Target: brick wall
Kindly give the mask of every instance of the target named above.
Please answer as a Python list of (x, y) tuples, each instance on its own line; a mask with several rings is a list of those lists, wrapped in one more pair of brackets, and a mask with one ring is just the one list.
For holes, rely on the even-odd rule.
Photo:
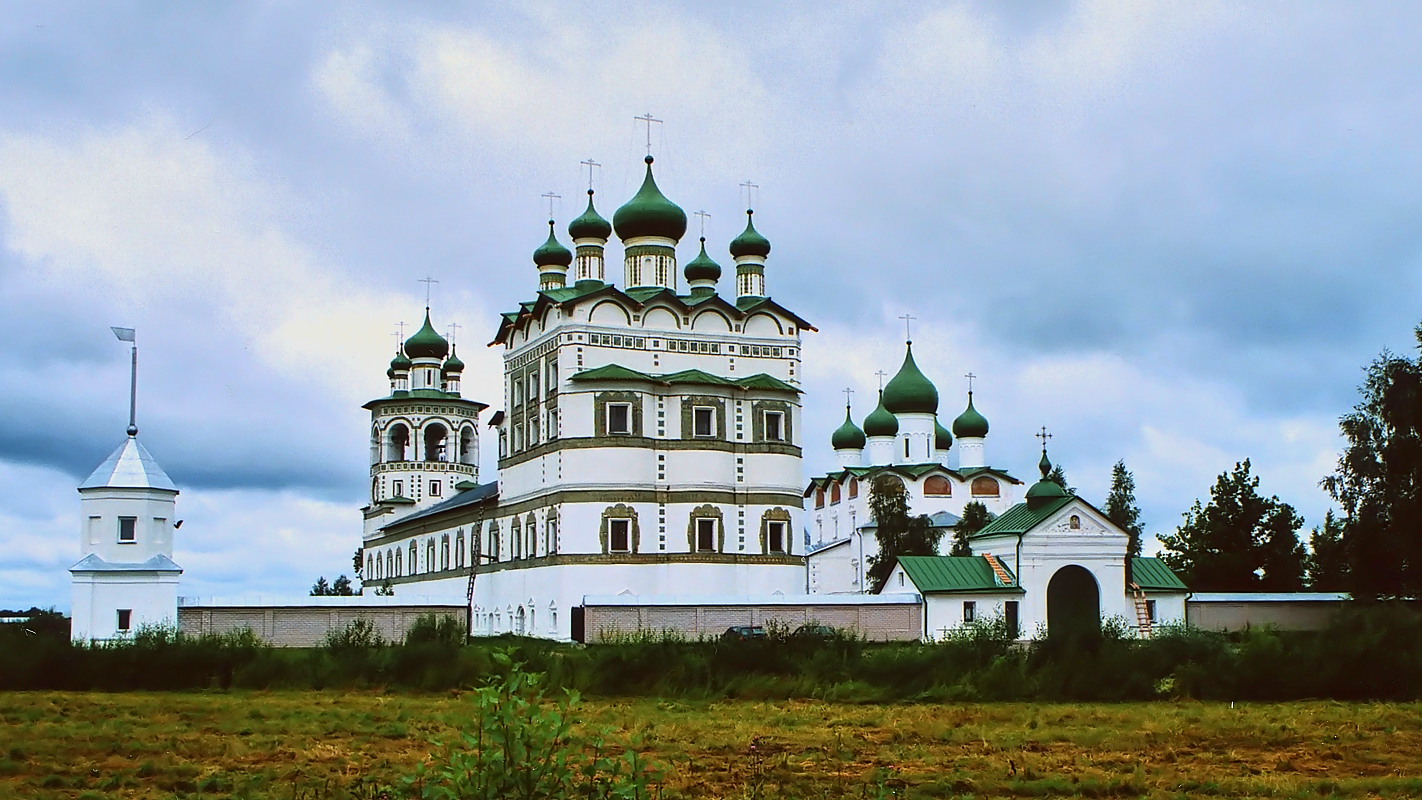
[(746, 625), (777, 626), (791, 629), (812, 622), (851, 632), (871, 641), (895, 641), (916, 640), (922, 638), (922, 606), (914, 604), (834, 605), (787, 604), (783, 605), (629, 606), (585, 606), (584, 615), (586, 636), (589, 642), (646, 632), (655, 634), (672, 632), (690, 639), (719, 637), (730, 627)]
[(266, 643), (281, 647), (309, 647), (321, 645), (328, 632), (341, 630), (357, 619), (369, 619), (387, 641), (402, 641), (409, 628), (420, 616), (431, 615), (456, 619), (461, 626), (467, 625), (467, 607), (460, 605), (391, 605), (369, 606), (346, 605), (342, 606), (283, 606), (261, 607), (223, 606), (180, 606), (178, 610), (178, 626), (185, 635), (197, 636), (209, 633), (222, 634), (249, 628)]

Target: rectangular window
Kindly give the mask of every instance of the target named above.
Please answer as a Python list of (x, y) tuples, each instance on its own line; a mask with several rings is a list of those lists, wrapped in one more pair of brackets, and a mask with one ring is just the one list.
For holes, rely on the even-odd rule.
[(523, 426), (520, 424), (514, 427), (513, 447), (515, 452), (520, 452), (524, 449), (523, 440)]
[(540, 435), (538, 420), (536, 418), (529, 420), (528, 427), (528, 446), (531, 447), (535, 446), (539, 443)]
[(715, 551), (716, 545), (717, 520), (709, 518), (701, 518), (696, 520), (696, 550), (700, 552), (710, 552)]
[(609, 552), (631, 552), (630, 519), (609, 519), (608, 523), (609, 541)]
[(431, 480), (429, 493), (431, 497), (440, 497), (442, 494), (442, 486), (441, 481), (436, 480), (432, 482)]
[(768, 441), (784, 441), (784, 416), (783, 412), (777, 411), (765, 411), (765, 427), (764, 425), (765, 439)]
[(1156, 600), (1152, 599), (1147, 599), (1147, 609), (1150, 621), (1153, 623), (1157, 622), (1157, 609)]
[(607, 405), (607, 434), (615, 434), (626, 435), (631, 433), (631, 405), (626, 403), (613, 403)]
[(557, 391), (558, 383), (558, 366), (556, 357), (549, 359), (546, 364), (546, 385), (549, 393), (551, 394)]
[(694, 407), (693, 412), (693, 420), (694, 436), (701, 437), (711, 437), (715, 435), (715, 409), (710, 407)]
[(118, 518), (118, 541), (130, 543), (136, 542), (136, 517), (129, 517), (126, 516)]
[(539, 378), (538, 373), (534, 372), (529, 374), (529, 398), (530, 402), (536, 402), (539, 397)]
[(403, 481), (399, 480), (392, 481), (392, 496), (397, 497), (403, 497), (404, 491)]
[(131, 629), (132, 613), (132, 609), (117, 609), (117, 631), (122, 632), (126, 632)]
[(963, 606), (963, 623), (970, 623), (976, 620), (976, 601), (964, 601)]
[(556, 410), (548, 410), (547, 416), (546, 439), (551, 440), (558, 438), (558, 418)]
[(769, 552), (776, 553), (786, 553), (785, 540), (785, 523), (781, 522), (773, 521), (767, 523), (767, 548)]

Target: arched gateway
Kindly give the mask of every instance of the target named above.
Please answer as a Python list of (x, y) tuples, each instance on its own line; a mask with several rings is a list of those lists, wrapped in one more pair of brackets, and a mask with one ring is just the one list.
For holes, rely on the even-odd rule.
[(1100, 632), (1100, 591), (1094, 576), (1086, 569), (1077, 565), (1067, 565), (1058, 570), (1049, 581), (1047, 589), (1047, 613), (1048, 633), (1050, 637), (1092, 635)]

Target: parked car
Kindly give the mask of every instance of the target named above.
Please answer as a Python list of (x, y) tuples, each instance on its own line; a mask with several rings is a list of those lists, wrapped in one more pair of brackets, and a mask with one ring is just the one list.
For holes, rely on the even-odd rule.
[(791, 634), (792, 638), (820, 640), (835, 638), (838, 634), (837, 630), (831, 627), (814, 623), (807, 623), (796, 628)]
[(747, 626), (732, 626), (728, 628), (722, 636), (722, 640), (737, 640), (741, 641), (766, 638), (768, 634), (763, 626)]

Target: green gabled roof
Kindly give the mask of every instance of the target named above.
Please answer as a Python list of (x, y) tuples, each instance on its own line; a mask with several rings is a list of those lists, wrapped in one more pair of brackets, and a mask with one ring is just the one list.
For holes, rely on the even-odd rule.
[(382, 501), (383, 503), (391, 505), (412, 505), (416, 503), (415, 500), (401, 496), (395, 496)]
[(1024, 502), (1016, 504), (986, 526), (971, 538), (978, 538), (993, 535), (1007, 534), (1011, 535), (1025, 533), (1075, 499), (1074, 496), (1049, 499), (1034, 508)]
[(898, 562), (921, 593), (982, 592), (1023, 592), (1016, 579), (1003, 563), (1003, 568), (1011, 578), (1011, 583), (1005, 585), (998, 582), (996, 575), (986, 558), (979, 556), (900, 556)]
[(1188, 591), (1188, 587), (1161, 559), (1152, 557), (1133, 557), (1131, 561), (1131, 574), (1133, 582), (1143, 590), (1152, 591)]
[(744, 296), (736, 299), (735, 305), (739, 310), (748, 314), (752, 311), (765, 307), (769, 310), (773, 310), (787, 317), (796, 323), (803, 330), (818, 331), (813, 325), (796, 314), (790, 311), (769, 297)]
[(636, 287), (623, 290), (626, 295), (640, 303), (644, 303), (648, 300), (660, 294), (666, 293), (675, 296), (668, 287), (651, 286), (646, 287)]
[(578, 372), (571, 376), (569, 380), (578, 381), (603, 380), (633, 380), (648, 381), (655, 380), (654, 376), (614, 364), (610, 364)]
[(738, 379), (734, 382), (745, 389), (757, 389), (801, 393), (799, 389), (773, 376), (763, 373), (753, 375)]
[(735, 385), (733, 381), (715, 376), (695, 368), (658, 376), (659, 381), (669, 384), (692, 384), (726, 386)]
[(1000, 469), (988, 466), (982, 466), (961, 470), (960, 474), (966, 479), (977, 475), (986, 473), (998, 476), (1014, 484), (1022, 484), (1023, 481), (1012, 476), (1006, 472)]

